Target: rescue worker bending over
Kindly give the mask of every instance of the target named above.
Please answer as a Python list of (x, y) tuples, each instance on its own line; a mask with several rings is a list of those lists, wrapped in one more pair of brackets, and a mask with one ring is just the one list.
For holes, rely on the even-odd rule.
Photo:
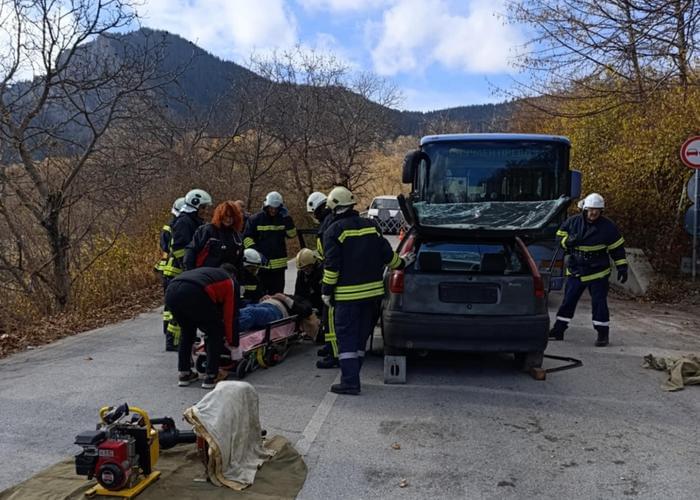
[[(172, 240), (172, 227), (185, 203), (185, 197), (180, 197), (175, 200), (171, 209), (172, 216), (169, 222), (161, 228), (159, 245), (162, 253), (161, 260), (156, 264), (155, 269), (161, 276), (164, 296), (168, 285), (174, 274), (179, 274), (180, 269), (171, 269), (168, 265), (168, 259), (170, 252), (170, 247)], [(166, 341), (166, 350), (174, 350), (172, 346), (172, 342), (168, 343), (168, 338), (169, 332), (168, 327), (172, 320), (172, 313), (168, 310), (167, 306), (164, 306), (163, 313), (163, 331)]]
[[(179, 215), (172, 226), (172, 232), (168, 260), (164, 275), (173, 278), (180, 274), (184, 269), (185, 248), (191, 241), (196, 231), (211, 214), (211, 209), (213, 202), (212, 197), (206, 192), (200, 189), (193, 189), (186, 194), (185, 203)], [(180, 329), (174, 317), (168, 325), (168, 333), (166, 337), (166, 351), (177, 351), (180, 334)]]
[(247, 302), (257, 302), (263, 297), (262, 288), (257, 277), (259, 270), (263, 265), (263, 258), (257, 250), (249, 248), (244, 250), (242, 271), (241, 269), (240, 280), (242, 291), (242, 297)]
[(374, 221), (361, 217), (353, 208), (356, 202), (352, 193), (344, 187), (335, 187), (328, 196), (328, 207), (334, 211), (334, 220), (324, 233), (323, 244), (324, 253), (323, 300), (328, 306), (334, 308), (332, 330), (333, 325), (339, 346), (339, 359), (341, 371), (341, 382), (331, 386), (331, 393), (356, 395), (360, 393), (360, 369), (364, 358), (366, 342), (373, 331), (377, 317), (376, 312), (384, 294), (383, 271), (385, 266), (395, 269), (401, 269), (411, 262), (404, 262), (393, 250)]
[(628, 278), (627, 261), (625, 257), (624, 240), (615, 224), (601, 214), (605, 207), (603, 197), (595, 192), (585, 198), (579, 205), (583, 212), (566, 220), (557, 232), (558, 241), (568, 255), (566, 273), (568, 277), (563, 300), (557, 314), (556, 321), (548, 336), (554, 340), (563, 340), (564, 333), (574, 315), (577, 302), (587, 287), (592, 298), (592, 314), (593, 326), (597, 333), (596, 346), (606, 346), (609, 342), (609, 313), (607, 299), (609, 284), (609, 277), (612, 271), (610, 263), (611, 258), (617, 269), (617, 280), (624, 284)]
[(205, 344), (207, 355), (206, 375), (202, 384), (202, 388), (212, 388), (227, 375), (219, 370), (219, 362), (225, 339), (234, 347), (239, 346), (239, 291), (233, 275), (235, 270), (230, 264), (224, 264), (224, 268), (203, 267), (183, 272), (169, 284), (166, 294), (166, 303), (181, 327), (181, 339), (178, 352), (178, 386), (186, 386), (198, 379), (198, 375), (191, 371), (192, 355), (192, 348), (196, 338), (196, 332), (199, 328), (205, 335)]
[(243, 226), (242, 216), (237, 205), (229, 200), (218, 205), (215, 210), (211, 222), (198, 227), (191, 241), (186, 248), (184, 263), (186, 269), (192, 269), (198, 267), (218, 267), (224, 263), (229, 263), (240, 269), (242, 263), (243, 249), (241, 233)]
[[(323, 348), (319, 349), (317, 353), (322, 359), (317, 361), (316, 367), (320, 369), (329, 369), (339, 367), (337, 341), (334, 331), (330, 331), (330, 325), (332, 324), (331, 309), (324, 304), (321, 310), (321, 317), (322, 321), (321, 330), (323, 337), (319, 339), (325, 341)], [(323, 235), (328, 226), (333, 222), (333, 215), (331, 209), (327, 207), (327, 196), (320, 192), (314, 192), (307, 198), (307, 211), (313, 214), (313, 218), (320, 224), (317, 233), (316, 246), (317, 254), (320, 260), (323, 261)]]
[(286, 238), (295, 238), (297, 234), (293, 221), (283, 203), (282, 195), (274, 191), (267, 194), (263, 203), (262, 211), (250, 217), (244, 232), (244, 248), (254, 248), (267, 258), (267, 267), (260, 269), (259, 277), (264, 293), (271, 294), (283, 292), (285, 285), (285, 271), (287, 267), (287, 259)]
[[(302, 298), (309, 303), (311, 307), (321, 314), (325, 305), (321, 299), (323, 267), (316, 253), (307, 248), (303, 248), (297, 253), (296, 260), (295, 258), (298, 271), (296, 277), (294, 295)], [(305, 332), (314, 339), (318, 337), (319, 330)]]

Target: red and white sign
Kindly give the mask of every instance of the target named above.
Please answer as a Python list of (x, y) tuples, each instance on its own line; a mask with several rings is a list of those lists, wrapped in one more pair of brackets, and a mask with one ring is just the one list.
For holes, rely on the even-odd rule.
[(688, 138), (682, 146), (680, 152), (681, 161), (690, 168), (696, 169), (700, 169), (700, 136)]

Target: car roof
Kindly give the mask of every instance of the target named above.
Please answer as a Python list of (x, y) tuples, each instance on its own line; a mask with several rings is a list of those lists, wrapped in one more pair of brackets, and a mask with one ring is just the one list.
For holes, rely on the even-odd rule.
[(379, 199), (397, 199), (397, 196), (387, 195), (382, 195), (374, 197), (374, 200)]
[(554, 135), (532, 134), (496, 133), (464, 133), (462, 134), (450, 134), (430, 135), (422, 137), (420, 143), (421, 146), (428, 143), (436, 142), (459, 141), (534, 141), (561, 142), (570, 146), (570, 141), (567, 137)]

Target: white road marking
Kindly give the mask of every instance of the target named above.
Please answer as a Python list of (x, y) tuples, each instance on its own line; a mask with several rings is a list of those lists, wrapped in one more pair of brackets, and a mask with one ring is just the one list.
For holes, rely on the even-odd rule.
[[(337, 394), (328, 391), (325, 395), (304, 430), (300, 439), (296, 442), (295, 447), (301, 456), (306, 456), (309, 450), (316, 438), (327, 418), (337, 398)], [(340, 379), (340, 374), (339, 372), (333, 383), (339, 383)]]

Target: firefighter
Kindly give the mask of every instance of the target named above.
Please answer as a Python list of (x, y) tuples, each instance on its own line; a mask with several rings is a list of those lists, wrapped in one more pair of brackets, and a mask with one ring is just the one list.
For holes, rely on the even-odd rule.
[(563, 340), (564, 332), (573, 318), (577, 302), (587, 287), (592, 298), (592, 322), (597, 334), (596, 346), (607, 346), (609, 342), (609, 313), (607, 301), (609, 278), (612, 272), (610, 262), (611, 258), (617, 270), (617, 278), (620, 283), (626, 283), (628, 276), (628, 268), (625, 256), (624, 240), (615, 224), (609, 219), (602, 215), (605, 205), (603, 197), (596, 193), (591, 193), (579, 205), (583, 213), (571, 217), (565, 221), (556, 233), (558, 242), (565, 251), (567, 258), (566, 273), (568, 277), (563, 300), (557, 314), (556, 321), (548, 336), (554, 340)]
[(241, 235), (243, 221), (241, 213), (237, 205), (232, 201), (227, 201), (218, 205), (214, 211), (211, 222), (198, 227), (192, 239), (186, 248), (184, 263), (186, 269), (192, 269), (198, 267), (218, 267), (226, 261), (240, 270), (243, 254), (243, 245)]
[(263, 257), (255, 249), (249, 248), (244, 250), (243, 263), (242, 269), (240, 275), (240, 280), (242, 291), (242, 296), (245, 302), (250, 302), (257, 303), (263, 297), (262, 288), (259, 283), (258, 276), (259, 269), (264, 265)]
[(313, 251), (307, 248), (302, 248), (297, 254), (295, 258), (296, 265), (298, 270), (296, 278), (294, 295), (305, 298), (318, 312), (322, 310), (323, 303), (321, 297), (321, 282), (323, 275), (323, 267), (317, 254)]
[[(316, 367), (320, 369), (326, 369), (337, 368), (339, 365), (337, 340), (335, 336), (335, 332), (330, 330), (332, 309), (323, 304), (321, 311), (323, 339), (320, 335), (318, 340), (324, 340), (325, 344), (317, 353), (322, 359), (317, 361)], [(319, 259), (323, 262), (323, 233), (333, 220), (333, 215), (331, 210), (327, 206), (327, 197), (324, 193), (318, 192), (314, 192), (307, 198), (307, 210), (320, 225), (317, 232), (316, 248)]]
[[(185, 194), (185, 204), (172, 227), (171, 240), (167, 264), (164, 268), (163, 275), (171, 279), (179, 275), (184, 269), (184, 259), (186, 247), (191, 241), (196, 231), (211, 214), (211, 209), (213, 202), (212, 198), (207, 192), (200, 189), (194, 189)], [(180, 334), (180, 329), (175, 318), (171, 318), (167, 328), (166, 341), (166, 351), (177, 351)]]
[(224, 264), (221, 268), (203, 267), (183, 272), (171, 281), (166, 292), (166, 303), (180, 326), (181, 332), (178, 354), (178, 386), (187, 386), (198, 379), (198, 375), (191, 370), (192, 356), (192, 348), (195, 341), (197, 328), (204, 332), (207, 357), (206, 375), (201, 387), (208, 389), (212, 388), (227, 375), (219, 370), (219, 363), (225, 339), (232, 347), (239, 347), (239, 288), (233, 276), (235, 269), (231, 264)]
[(336, 187), (329, 193), (327, 204), (333, 212), (334, 219), (323, 235), (324, 265), (322, 301), (334, 309), (331, 326), (338, 339), (341, 382), (331, 386), (331, 393), (356, 395), (360, 393), (360, 369), (364, 358), (366, 341), (373, 332), (377, 309), (384, 294), (383, 271), (385, 266), (395, 269), (402, 269), (413, 260), (402, 260), (393, 250), (374, 221), (361, 217), (353, 208), (356, 202), (352, 193), (344, 187)]
[[(167, 266), (172, 234), (172, 227), (181, 210), (185, 203), (185, 198), (181, 197), (176, 199), (172, 206), (171, 211), (172, 216), (169, 222), (162, 227), (160, 234), (160, 241), (159, 243), (162, 254), (161, 259), (155, 266), (156, 272), (160, 272), (164, 295), (169, 282), (172, 278), (166, 275), (166, 270)], [(166, 350), (173, 350), (172, 341), (168, 342), (169, 335), (168, 328), (172, 319), (172, 314), (165, 305), (163, 311), (163, 331), (166, 341)]]
[(297, 233), (294, 223), (283, 203), (283, 199), (279, 192), (274, 191), (267, 194), (264, 200), (262, 210), (249, 218), (244, 233), (244, 248), (254, 248), (267, 258), (267, 265), (259, 270), (259, 278), (264, 294), (283, 293), (285, 285), (285, 273), (288, 259), (285, 238), (295, 238)]

